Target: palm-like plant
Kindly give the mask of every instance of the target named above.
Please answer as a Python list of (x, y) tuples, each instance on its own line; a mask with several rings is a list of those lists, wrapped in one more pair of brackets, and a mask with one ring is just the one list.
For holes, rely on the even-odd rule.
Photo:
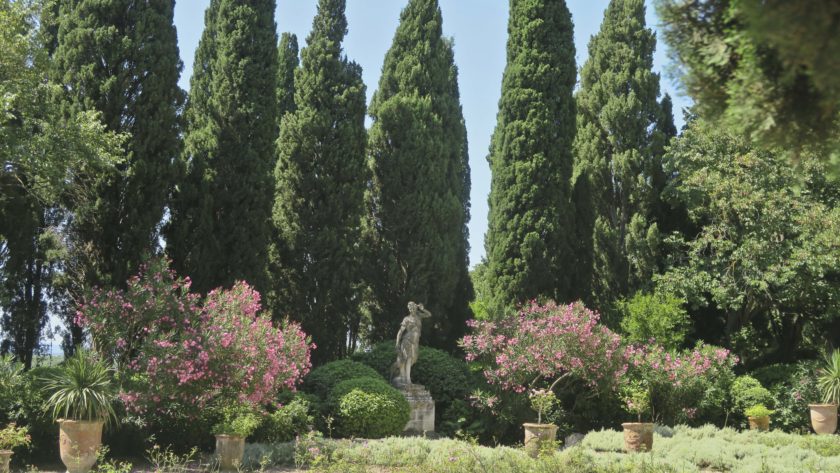
[(824, 397), (823, 402), (827, 404), (840, 404), (840, 348), (825, 356), (825, 364), (820, 373), (818, 380), (818, 386)]
[(113, 406), (116, 396), (114, 386), (111, 381), (111, 371), (98, 358), (84, 350), (79, 350), (76, 355), (66, 360), (61, 369), (53, 375), (45, 379), (44, 388), (52, 394), (47, 401), (47, 405), (51, 412), (54, 419), (64, 419), (82, 421), (95, 421), (100, 420), (107, 423), (116, 418)]

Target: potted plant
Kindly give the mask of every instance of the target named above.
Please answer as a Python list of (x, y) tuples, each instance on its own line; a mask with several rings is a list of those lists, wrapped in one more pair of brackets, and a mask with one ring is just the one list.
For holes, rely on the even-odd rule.
[(836, 350), (832, 353), (825, 356), (825, 364), (818, 374), (818, 386), (821, 392), (823, 398), (821, 404), (809, 404), (810, 414), (813, 429), (817, 434), (826, 435), (830, 435), (836, 432), (838, 416), (838, 403), (840, 403), (840, 350)]
[(537, 457), (542, 450), (553, 443), (556, 439), (558, 427), (553, 424), (542, 424), (542, 415), (550, 410), (557, 402), (556, 396), (552, 390), (548, 389), (536, 389), (531, 392), (529, 396), (531, 403), (531, 407), (538, 413), (538, 421), (536, 424), (532, 423), (527, 423), (523, 424), (525, 432), (525, 439), (524, 444), (526, 452), (533, 457)]
[(13, 453), (13, 449), (17, 447), (29, 445), (30, 439), (27, 427), (17, 427), (16, 423), (12, 423), (0, 431), (0, 472), (4, 473), (8, 473), (10, 460)]
[(757, 404), (746, 409), (744, 412), (748, 419), (750, 430), (769, 431), (770, 417), (774, 411), (770, 410), (763, 404)]
[(624, 388), (622, 395), (625, 404), (625, 408), (629, 413), (637, 415), (637, 422), (628, 422), (622, 424), (624, 435), (625, 451), (632, 452), (649, 451), (652, 449), (654, 424), (650, 422), (643, 422), (642, 418), (644, 414), (650, 411), (651, 405), (651, 400), (650, 391), (644, 384), (638, 383), (634, 383)]
[(103, 425), (116, 418), (113, 406), (116, 396), (114, 386), (111, 381), (111, 372), (96, 356), (80, 349), (76, 355), (66, 360), (60, 370), (50, 377), (46, 378), (44, 386), (47, 391), (52, 393), (46, 402), (47, 408), (51, 410), (52, 416), (60, 425), (60, 456), (69, 473), (87, 473), (96, 461), (101, 439)]
[(216, 453), (221, 471), (237, 471), (244, 455), (245, 439), (255, 431), (260, 423), (260, 419), (254, 412), (251, 406), (239, 404), (230, 404), (221, 408), (220, 419), (213, 428), (216, 439)]

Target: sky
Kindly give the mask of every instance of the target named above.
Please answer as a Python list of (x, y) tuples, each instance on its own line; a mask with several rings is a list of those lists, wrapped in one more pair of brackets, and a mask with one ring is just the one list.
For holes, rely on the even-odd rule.
[[(486, 231), (491, 176), (487, 159), (490, 139), (494, 129), (506, 53), (508, 0), (440, 0), (444, 34), (454, 39), (455, 60), (459, 69), (459, 83), (464, 116), (467, 128), (472, 182), (470, 236), (470, 266), (479, 263), (484, 255), (484, 235)], [(377, 86), (384, 58), (398, 24), (400, 12), (408, 0), (347, 0), (348, 35), (344, 43), (345, 55), (362, 66), (369, 102)], [(194, 54), (204, 26), (204, 11), (211, 0), (181, 0), (176, 3), (175, 21), (184, 68), (179, 84), (188, 91)], [(579, 70), (587, 57), (587, 45), (591, 36), (597, 32), (609, 0), (567, 0), (574, 21), (577, 64)], [(296, 33), (302, 48), (316, 11), (317, 0), (279, 0), (275, 17), (279, 31)], [(666, 74), (669, 62), (664, 44), (659, 43), (654, 59), (654, 69), (662, 75), (661, 90), (674, 98), (675, 121), (679, 130), (683, 125), (682, 108), (690, 105), (690, 100), (678, 92), (678, 84)], [(658, 23), (653, 6), (648, 2), (647, 23), (655, 29)]]

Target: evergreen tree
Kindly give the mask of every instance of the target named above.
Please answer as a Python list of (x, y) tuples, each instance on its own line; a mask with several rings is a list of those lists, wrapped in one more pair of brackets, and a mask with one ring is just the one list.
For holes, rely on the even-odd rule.
[(205, 292), (220, 286), (229, 286), (237, 280), (244, 280), (263, 292), (266, 288), (268, 244), (271, 238), (271, 167), (274, 160), (274, 142), (277, 136), (277, 36), (274, 18), (275, 0), (263, 0), (244, 3), (232, 0), (212, 0), (205, 14), (205, 29), (197, 50), (186, 115), (187, 127), (183, 160), (183, 176), (174, 198), (171, 223), (167, 232), (167, 248), (177, 272), (192, 277), (194, 291)]
[(469, 168), (465, 125), (460, 105), (457, 76), (451, 41), (442, 37), (442, 15), (437, 0), (410, 0), (404, 10), (391, 47), (386, 56), (378, 89), (369, 108), (373, 123), (370, 133), (368, 156), (373, 178), (368, 198), (370, 213), (368, 221), (375, 260), (371, 283), (374, 300), (373, 326), (376, 339), (393, 338), (405, 313), (408, 301), (422, 302), (432, 312), (433, 318), (426, 325), (432, 335), (426, 342), (444, 348), (454, 348), (457, 339), (462, 333), (472, 291), (468, 271)]
[(361, 223), (364, 212), (364, 191), (368, 177), (365, 159), (365, 87), (362, 81), (362, 67), (344, 57), (341, 44), (347, 32), (344, 0), (320, 0), (312, 30), (301, 53), (301, 66), (295, 73), (295, 111), (283, 117), (277, 149), (279, 156), (275, 170), (276, 186), (273, 219), (279, 235), (277, 246), (279, 272), (273, 276), (277, 301), (274, 316), (288, 315), (299, 320), (318, 347), (312, 357), (318, 363), (345, 356), (348, 349), (348, 336), (351, 341), (358, 331), (360, 313), (359, 280)]
[(182, 69), (173, 19), (174, 1), (135, 2), (124, 0), (55, 0), (47, 4), (46, 22), (58, 21), (53, 25), (43, 25), (49, 48), (54, 47), (55, 80), (63, 87), (71, 113), (79, 111), (97, 111), (108, 130), (127, 134), (126, 161), (115, 171), (84, 176), (93, 183), (96, 199), (84, 208), (74, 208), (70, 229), (75, 249), (87, 248), (89, 264), (82, 265), (80, 280), (86, 285), (95, 284), (122, 286), (148, 253), (157, 251), (160, 224), (173, 181), (174, 167), (180, 148), (179, 114), (184, 100), (183, 93), (177, 84)]
[(675, 132), (670, 110), (670, 98), (658, 102), (660, 77), (652, 71), (655, 34), (645, 26), (645, 9), (643, 0), (612, 0), (608, 7), (600, 31), (589, 42), (589, 58), (581, 72), (581, 87), (577, 95), (578, 127), (576, 142), (575, 199), (582, 246), (578, 250), (582, 260), (591, 265), (591, 271), (584, 266), (578, 280), (589, 280), (589, 287), (579, 288), (583, 295), (590, 293), (591, 301), (597, 308), (607, 311), (615, 300), (650, 282), (650, 278), (658, 264), (658, 226), (656, 220), (660, 212), (659, 195), (664, 184), (661, 161), (664, 145)]
[(563, 0), (512, 0), (508, 29), (507, 64), (503, 79), (497, 126), (492, 139), (489, 159), (492, 175), (488, 234), (485, 243), (488, 261), (487, 276), (494, 300), (491, 304), (496, 310), (537, 297), (550, 297), (565, 302), (572, 298), (571, 277), (574, 260), (572, 243), (575, 237), (573, 214), (569, 206), (571, 176), (573, 164), (572, 145), (575, 133), (575, 106), (572, 93), (576, 80), (575, 51), (571, 16)]
[(294, 77), (295, 71), (299, 66), (299, 50), (297, 36), (291, 33), (283, 33), (281, 37), (278, 49), (278, 70), (277, 93), (277, 109), (278, 125), (283, 116), (287, 113), (293, 112), (295, 108), (294, 101)]

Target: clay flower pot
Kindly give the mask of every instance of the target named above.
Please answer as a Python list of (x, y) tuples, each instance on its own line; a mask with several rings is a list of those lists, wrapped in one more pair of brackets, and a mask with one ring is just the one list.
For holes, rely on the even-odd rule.
[(653, 435), (654, 423), (622, 423), (624, 435), (625, 450), (628, 452), (647, 452), (651, 451), (653, 442)]
[(101, 444), (103, 421), (89, 421), (59, 420), (60, 430), (59, 442), (61, 458), (69, 473), (87, 473), (96, 462), (98, 450)]
[(809, 404), (811, 421), (813, 429), (817, 434), (824, 435), (833, 435), (837, 428), (838, 416), (838, 406), (835, 404)]
[(8, 450), (0, 450), (0, 473), (7, 473), (11, 470), (9, 468), (11, 458), (14, 451)]
[(523, 425), (525, 432), (525, 440), (524, 442), (525, 450), (531, 457), (537, 457), (544, 446), (555, 441), (558, 428), (555, 424), (545, 424), (525, 423)]
[(758, 417), (748, 417), (749, 427), (752, 430), (765, 431), (769, 431), (770, 417), (768, 416), (762, 416)]
[(216, 454), (218, 457), (221, 471), (236, 471), (241, 463), (244, 456), (244, 452), (245, 438), (240, 436), (228, 435), (216, 435)]

